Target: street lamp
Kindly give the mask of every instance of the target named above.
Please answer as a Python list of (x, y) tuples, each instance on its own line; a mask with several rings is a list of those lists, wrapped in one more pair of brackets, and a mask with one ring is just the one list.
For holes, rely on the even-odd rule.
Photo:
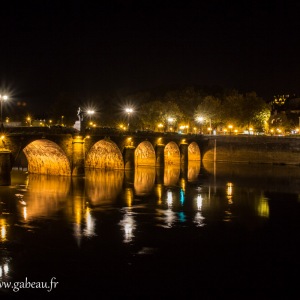
[(89, 117), (90, 122), (91, 120), (92, 115), (96, 112), (93, 110), (87, 110), (87, 113)]
[(0, 95), (1, 110), (1, 121), (0, 119), (1, 124), (1, 128), (2, 130), (4, 126), (3, 125), (2, 110), (2, 105), (3, 101), (4, 101), (8, 100), (8, 96), (6, 95)]
[(200, 134), (202, 134), (202, 123), (204, 119), (203, 117), (199, 116), (196, 118), (196, 120), (200, 125)]
[(170, 117), (168, 118), (169, 130), (170, 131), (172, 131), (171, 128), (172, 130), (171, 125), (175, 120), (174, 118)]
[(31, 126), (31, 117), (28, 116), (26, 119), (29, 127)]
[(133, 109), (131, 108), (126, 108), (125, 111), (127, 113), (128, 119), (128, 128), (127, 128), (129, 132), (130, 119), (130, 116), (132, 112), (133, 114)]

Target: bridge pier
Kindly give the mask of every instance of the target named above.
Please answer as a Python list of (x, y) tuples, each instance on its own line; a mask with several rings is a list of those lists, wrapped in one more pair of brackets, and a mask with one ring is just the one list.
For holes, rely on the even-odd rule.
[(73, 149), (72, 162), (72, 176), (84, 176), (85, 174), (85, 161), (84, 144), (85, 142), (83, 137), (81, 136), (76, 136), (73, 138), (72, 145)]
[(185, 144), (180, 144), (180, 164), (186, 166), (188, 165), (188, 144), (183, 143)]
[(12, 169), (11, 162), (11, 151), (5, 149), (1, 149), (0, 152), (0, 186), (9, 186), (11, 183), (11, 167)]
[(164, 159), (164, 153), (165, 145), (163, 144), (158, 144), (155, 146), (156, 162), (156, 167), (164, 167), (165, 160)]
[(180, 172), (182, 177), (185, 177), (187, 175), (188, 167), (188, 144), (183, 143), (185, 144), (180, 144)]
[(135, 147), (133, 146), (126, 146), (123, 151), (124, 168), (127, 169), (134, 169), (135, 165)]

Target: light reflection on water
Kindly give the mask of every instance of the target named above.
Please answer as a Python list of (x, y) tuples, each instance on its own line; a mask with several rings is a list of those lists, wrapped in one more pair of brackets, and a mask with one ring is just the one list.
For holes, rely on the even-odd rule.
[[(90, 249), (103, 242), (102, 249), (108, 244), (117, 245), (121, 244), (142, 248), (136, 253), (144, 253), (141, 249), (159, 249), (159, 245), (147, 245), (164, 238), (164, 229), (176, 236), (178, 230), (188, 229), (191, 234), (210, 229), (214, 224), (230, 224), (236, 228), (245, 228), (249, 229), (264, 228), (272, 216), (270, 207), (273, 195), (299, 199), (299, 168), (284, 166), (266, 166), (234, 165), (206, 165), (203, 169), (192, 163), (184, 175), (179, 166), (168, 167), (164, 170), (152, 168), (138, 168), (133, 172), (93, 170), (87, 170), (85, 178), (53, 177), (42, 175), (30, 175), (13, 170), (12, 186), (3, 188), (0, 192), (0, 231), (0, 251), (2, 258), (0, 262), (0, 280), (9, 276), (11, 259), (18, 261), (9, 251), (9, 247), (20, 240), (26, 248), (26, 239), (19, 237), (30, 233), (35, 234), (41, 232), (46, 239), (51, 227), (59, 226), (60, 230), (54, 232), (57, 247), (74, 247), (66, 243), (66, 235), (72, 235), (78, 249), (85, 249), (88, 240), (90, 244), (89, 255), (98, 255)], [(14, 274), (18, 274), (18, 269), (13, 269)], [(32, 259), (28, 253), (27, 259)]]

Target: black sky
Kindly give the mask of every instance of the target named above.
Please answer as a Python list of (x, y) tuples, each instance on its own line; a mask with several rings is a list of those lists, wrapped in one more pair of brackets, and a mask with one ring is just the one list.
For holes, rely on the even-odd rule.
[(14, 97), (37, 103), (52, 101), (62, 92), (72, 92), (82, 98), (94, 96), (105, 91), (123, 93), (172, 84), (220, 85), (226, 88), (236, 88), (242, 92), (255, 91), (264, 98), (270, 99), (277, 94), (300, 94), (300, 44), (299, 40), (300, 18), (300, 4), (296, 1), (166, 1), (121, 0), (117, 1), (89, 1), (85, 0), (61, 1), (48, 0), (38, 1), (17, 1), (13, 0), (1, 5), (1, 44), (0, 51), (1, 55), (0, 76), (2, 89), (8, 88), (14, 93)]

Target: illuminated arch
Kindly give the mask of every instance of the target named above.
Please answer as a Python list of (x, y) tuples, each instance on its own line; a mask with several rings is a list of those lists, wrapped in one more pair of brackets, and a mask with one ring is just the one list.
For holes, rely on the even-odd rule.
[(28, 162), (28, 172), (37, 174), (58, 175), (71, 175), (70, 163), (66, 155), (62, 149), (55, 143), (49, 140), (45, 139), (42, 139), (29, 143), (23, 150), (24, 153)]
[(155, 151), (152, 145), (149, 141), (143, 141), (145, 142), (141, 142), (137, 147), (135, 151), (135, 165), (138, 166), (155, 166), (155, 160), (156, 156), (155, 155)]
[(101, 140), (96, 143), (92, 147), (87, 155), (85, 165), (87, 168), (106, 169), (123, 169), (124, 165), (123, 158), (120, 150), (116, 144), (112, 141), (108, 140)]
[(201, 157), (200, 153), (200, 149), (197, 143), (196, 142), (192, 142), (188, 147), (188, 160), (191, 161), (200, 161)]
[(180, 164), (180, 151), (178, 145), (174, 142), (169, 142), (165, 147), (164, 151), (165, 165), (171, 165)]

